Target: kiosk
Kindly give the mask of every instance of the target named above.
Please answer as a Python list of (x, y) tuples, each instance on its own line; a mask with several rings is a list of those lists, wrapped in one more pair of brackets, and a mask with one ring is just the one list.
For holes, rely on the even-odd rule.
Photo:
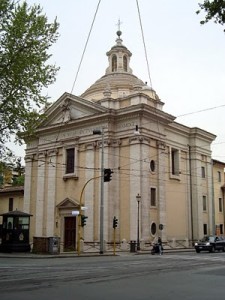
[(0, 251), (3, 252), (26, 252), (30, 251), (29, 234), (30, 221), (30, 217), (31, 215), (17, 210), (6, 213), (0, 215), (3, 217), (3, 220), (1, 232), (1, 238)]

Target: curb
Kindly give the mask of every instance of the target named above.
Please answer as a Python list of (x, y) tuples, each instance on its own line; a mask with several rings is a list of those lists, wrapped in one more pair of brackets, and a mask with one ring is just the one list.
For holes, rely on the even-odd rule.
[[(66, 253), (58, 254), (43, 254), (23, 253), (0, 253), (0, 258), (14, 258), (39, 259), (60, 258), (69, 258), (90, 257), (98, 257), (115, 256), (142, 255), (150, 255), (152, 251), (147, 251), (142, 250), (144, 251), (132, 252), (126, 252), (128, 251), (120, 252), (116, 252), (116, 254), (115, 255), (111, 252), (107, 252), (104, 254), (100, 254), (96, 252), (84, 253), (83, 253), (79, 255), (76, 253), (72, 253), (64, 254)], [(176, 249), (167, 249), (163, 250), (164, 254), (169, 253), (190, 252), (195, 252), (194, 248), (180, 248)]]

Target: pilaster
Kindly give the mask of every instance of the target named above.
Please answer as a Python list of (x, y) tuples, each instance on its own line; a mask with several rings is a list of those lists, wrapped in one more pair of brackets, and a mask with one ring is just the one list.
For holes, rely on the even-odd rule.
[(160, 233), (162, 240), (166, 239), (167, 235), (167, 231), (166, 210), (166, 202), (165, 189), (166, 191), (165, 184), (166, 181), (165, 176), (165, 168), (166, 164), (165, 159), (165, 143), (161, 141), (157, 141), (158, 153), (158, 161), (157, 165), (158, 171), (158, 206), (159, 224), (163, 224), (163, 229)]
[(44, 152), (40, 152), (38, 155), (38, 161), (37, 180), (37, 190), (36, 195), (37, 193), (36, 210), (35, 230), (35, 236), (40, 238), (43, 234), (43, 230), (44, 230), (43, 226), (44, 222), (44, 202), (45, 182), (45, 177), (46, 157), (47, 153), (45, 150)]
[(30, 213), (31, 205), (31, 192), (32, 174), (32, 166), (33, 156), (26, 156), (25, 159), (26, 164), (25, 173), (25, 177), (24, 194), (24, 204), (23, 211), (27, 213)]
[(47, 200), (46, 209), (46, 235), (48, 236), (52, 236), (54, 235), (54, 231), (55, 223), (54, 225), (55, 219), (55, 211), (56, 183), (56, 165), (57, 161), (56, 159), (57, 151), (55, 150), (50, 150), (47, 152), (48, 156), (48, 182), (47, 193), (47, 197), (46, 202)]

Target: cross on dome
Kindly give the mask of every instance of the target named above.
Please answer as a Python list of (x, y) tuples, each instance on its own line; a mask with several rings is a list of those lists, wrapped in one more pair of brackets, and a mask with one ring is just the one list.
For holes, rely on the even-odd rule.
[(120, 29), (120, 27), (122, 23), (120, 20), (121, 19), (118, 19), (118, 23), (116, 24), (118, 27), (118, 29), (117, 34), (119, 38), (120, 38), (120, 37), (122, 33)]

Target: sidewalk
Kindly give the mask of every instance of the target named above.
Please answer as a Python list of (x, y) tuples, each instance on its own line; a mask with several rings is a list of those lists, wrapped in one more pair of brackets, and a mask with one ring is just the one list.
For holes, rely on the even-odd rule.
[[(52, 254), (49, 253), (45, 254), (37, 254), (28, 252), (26, 253), (19, 253), (14, 252), (10, 253), (0, 253), (0, 258), (31, 258), (41, 259), (58, 258), (65, 258), (78, 257), (76, 258), (83, 257), (91, 257), (110, 256), (114, 256), (114, 252), (108, 251), (103, 254), (99, 254), (98, 252), (84, 252), (79, 255), (75, 252), (67, 252)], [(118, 256), (139, 255), (149, 255), (152, 253), (148, 250), (142, 250), (137, 252), (121, 251), (116, 251), (115, 255)], [(172, 249), (166, 249), (164, 250), (164, 254), (170, 253), (185, 252), (195, 252), (194, 248), (176, 248)]]

